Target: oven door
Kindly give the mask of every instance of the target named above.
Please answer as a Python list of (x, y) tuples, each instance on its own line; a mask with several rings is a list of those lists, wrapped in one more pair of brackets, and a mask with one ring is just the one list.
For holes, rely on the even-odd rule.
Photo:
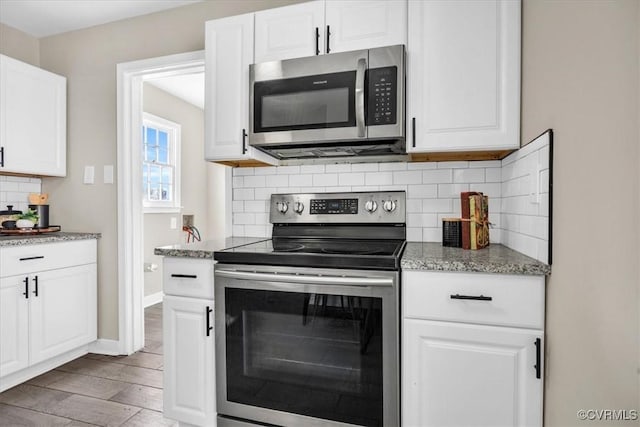
[(398, 272), (390, 272), (251, 266), (217, 264), (215, 273), (217, 410), (220, 415), (282, 426), (336, 426), (353, 425), (384, 426), (399, 425), (398, 394), (399, 370), (398, 366), (399, 336), (397, 283)]
[(368, 51), (364, 50), (257, 64), (250, 65), (250, 144), (256, 146), (291, 144), (301, 144), (362, 139), (366, 138), (365, 118), (365, 76), (368, 58)]

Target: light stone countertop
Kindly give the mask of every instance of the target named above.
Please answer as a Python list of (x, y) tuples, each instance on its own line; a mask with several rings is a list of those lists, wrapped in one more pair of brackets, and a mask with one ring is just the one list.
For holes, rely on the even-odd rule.
[(401, 261), (401, 269), (407, 270), (470, 272), (528, 275), (549, 275), (552, 267), (499, 244), (494, 244), (479, 250), (465, 250), (460, 248), (444, 247), (439, 243), (413, 242), (408, 242)]
[(216, 239), (193, 243), (185, 244), (173, 245), (158, 247), (154, 249), (154, 254), (157, 255), (170, 257), (187, 258), (213, 259), (215, 251), (249, 244), (261, 241), (268, 240), (268, 238), (262, 237), (228, 237), (226, 238)]
[(14, 235), (0, 236), (0, 247), (18, 246), (51, 243), (78, 240), (97, 239), (101, 237), (101, 233), (64, 232), (61, 231), (57, 232), (28, 235)]

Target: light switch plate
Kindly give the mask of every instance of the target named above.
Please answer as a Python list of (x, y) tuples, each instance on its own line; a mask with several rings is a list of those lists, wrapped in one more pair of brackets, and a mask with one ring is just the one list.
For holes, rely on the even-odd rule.
[(104, 165), (103, 170), (103, 183), (106, 184), (113, 184), (114, 182), (114, 166), (112, 165)]
[(171, 217), (170, 220), (170, 229), (176, 229), (177, 227), (177, 218), (175, 217)]
[(83, 183), (86, 184), (94, 184), (95, 169), (94, 166), (85, 166), (84, 171)]

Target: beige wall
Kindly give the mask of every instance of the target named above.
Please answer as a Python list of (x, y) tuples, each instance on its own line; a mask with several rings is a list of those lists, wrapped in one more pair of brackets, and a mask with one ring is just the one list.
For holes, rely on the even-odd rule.
[(40, 61), (39, 40), (21, 31), (7, 25), (0, 23), (0, 53), (27, 63), (38, 66)]
[(639, 365), (639, 249), (639, 135), (639, 2), (635, 0), (603, 1), (555, 1), (525, 0), (523, 7), (523, 42), (522, 139), (528, 141), (550, 126), (555, 132), (553, 271), (547, 285), (547, 348), (545, 418), (546, 426), (599, 425), (603, 422), (580, 422), (576, 416), (577, 409), (639, 409), (638, 369)]
[[(124, 62), (204, 49), (204, 23), (208, 20), (291, 3), (286, 0), (217, 0), (204, 2), (167, 11), (40, 39), (40, 63), (42, 67), (68, 77), (68, 123), (67, 178), (48, 178), (43, 180), (43, 191), (50, 193), (52, 216), (66, 219), (61, 221), (63, 229), (102, 232), (98, 248), (98, 337), (105, 339), (118, 339), (117, 208), (116, 185), (100, 185), (102, 165), (116, 164), (116, 64)], [(82, 185), (83, 165), (96, 165), (96, 185)]]
[[(185, 234), (181, 229), (183, 214), (194, 215), (195, 223), (203, 239), (210, 239), (224, 231), (216, 230), (209, 223), (209, 212), (210, 204), (207, 195), (210, 191), (216, 193), (223, 190), (224, 182), (219, 180), (209, 180), (209, 169), (225, 168), (222, 166), (206, 162), (203, 157), (204, 147), (204, 114), (203, 110), (145, 82), (143, 90), (143, 110), (181, 125), (181, 203), (183, 207), (180, 213), (163, 214), (149, 213), (144, 215), (144, 262), (159, 264), (158, 271), (144, 273), (145, 283), (144, 296), (162, 291), (162, 258), (153, 254), (153, 249), (158, 246), (183, 243)], [(170, 229), (170, 219), (175, 217), (179, 228)]]

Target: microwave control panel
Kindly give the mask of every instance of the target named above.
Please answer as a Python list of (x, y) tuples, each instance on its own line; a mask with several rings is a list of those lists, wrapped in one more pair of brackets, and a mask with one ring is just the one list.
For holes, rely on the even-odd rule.
[(367, 126), (397, 124), (397, 67), (395, 66), (368, 69), (368, 79)]

